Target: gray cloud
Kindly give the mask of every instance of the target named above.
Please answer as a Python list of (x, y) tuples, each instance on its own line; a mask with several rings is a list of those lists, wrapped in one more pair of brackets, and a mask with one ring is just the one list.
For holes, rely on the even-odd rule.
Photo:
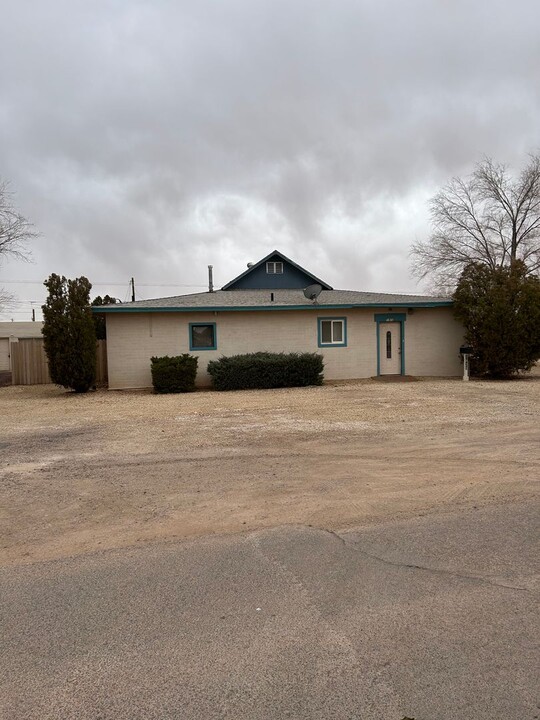
[[(138, 0), (92, 3), (54, 0), (48, 3), (4, 1), (0, 34), (3, 74), (0, 102), (0, 130), (4, 139), (0, 175), (12, 181), (20, 209), (37, 224), (43, 235), (34, 247), (34, 266), (8, 264), (0, 269), (0, 277), (41, 279), (51, 272), (88, 275), (92, 281), (125, 282), (132, 275), (145, 282), (205, 285), (207, 263), (214, 263), (217, 283), (222, 284), (276, 246), (337, 287), (380, 290), (414, 290), (408, 271), (409, 243), (430, 233), (425, 201), (452, 175), (468, 173), (482, 153), (519, 167), (528, 151), (538, 150), (540, 51), (537, 34), (540, 11), (535, 0), (514, 2), (422, 1), (399, 2), (240, 0), (150, 3)], [(43, 296), (40, 286), (16, 286), (22, 300)], [(174, 294), (182, 289), (141, 288), (140, 296)], [(96, 287), (96, 292), (122, 294), (122, 289)]]

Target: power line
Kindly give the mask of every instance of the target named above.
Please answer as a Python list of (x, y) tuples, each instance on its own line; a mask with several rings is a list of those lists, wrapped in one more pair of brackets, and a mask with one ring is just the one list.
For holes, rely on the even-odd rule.
[[(141, 283), (137, 282), (137, 286), (146, 287), (185, 287), (196, 288), (207, 287), (203, 284), (198, 285), (171, 283), (170, 284), (158, 283), (154, 284), (150, 283)], [(32, 284), (43, 285), (43, 282), (39, 281), (9, 280), (0, 280), (0, 283), (5, 284)], [(123, 287), (127, 283), (123, 282), (98, 282), (92, 283), (92, 286), (114, 286)]]
[(10, 303), (17, 304), (42, 304), (44, 300), (20, 300), (15, 298), (12, 300), (10, 300)]

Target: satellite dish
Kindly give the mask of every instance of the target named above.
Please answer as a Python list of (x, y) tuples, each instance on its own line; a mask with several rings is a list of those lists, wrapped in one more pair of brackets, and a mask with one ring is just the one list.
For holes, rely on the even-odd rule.
[(314, 284), (305, 288), (303, 292), (305, 297), (309, 300), (316, 301), (318, 297), (322, 290), (322, 286), (319, 284)]

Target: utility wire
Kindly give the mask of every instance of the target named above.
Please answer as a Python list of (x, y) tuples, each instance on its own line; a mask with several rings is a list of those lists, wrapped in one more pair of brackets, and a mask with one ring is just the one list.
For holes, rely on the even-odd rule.
[[(144, 287), (188, 287), (195, 288), (206, 287), (206, 285), (181, 284), (175, 283), (166, 284), (162, 283), (158, 283), (154, 284), (150, 283), (141, 283), (137, 282), (137, 286)], [(9, 280), (0, 280), (0, 283), (5, 284), (34, 284), (41, 285), (44, 284), (40, 281)], [(112, 286), (123, 287), (126, 282), (93, 282), (91, 286)]]
[(43, 301), (18, 300), (14, 299), (9, 301), (10, 305), (39, 305), (43, 304)]

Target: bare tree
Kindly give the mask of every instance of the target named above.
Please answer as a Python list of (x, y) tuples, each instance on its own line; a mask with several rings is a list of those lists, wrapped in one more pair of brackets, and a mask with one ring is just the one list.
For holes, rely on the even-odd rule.
[(453, 178), (430, 202), (433, 232), (428, 240), (414, 243), (411, 252), (413, 274), (419, 278), (431, 277), (434, 285), (440, 287), (454, 286), (465, 266), (471, 262), (483, 263), (493, 269), (514, 265), (517, 259), (523, 261), (529, 273), (538, 273), (540, 269), (540, 156), (532, 155), (518, 177), (512, 177), (505, 166), (487, 158), (478, 163), (474, 172), (467, 179)]
[[(5, 182), (0, 182), (0, 265), (5, 258), (13, 258), (21, 260), (30, 260), (29, 242), (38, 235), (33, 225), (20, 214), (14, 206), (12, 194)], [(0, 287), (0, 308), (9, 306), (13, 300), (13, 296)]]
[(14, 296), (10, 293), (2, 288), (0, 288), (0, 310), (6, 310), (11, 309), (14, 303)]

